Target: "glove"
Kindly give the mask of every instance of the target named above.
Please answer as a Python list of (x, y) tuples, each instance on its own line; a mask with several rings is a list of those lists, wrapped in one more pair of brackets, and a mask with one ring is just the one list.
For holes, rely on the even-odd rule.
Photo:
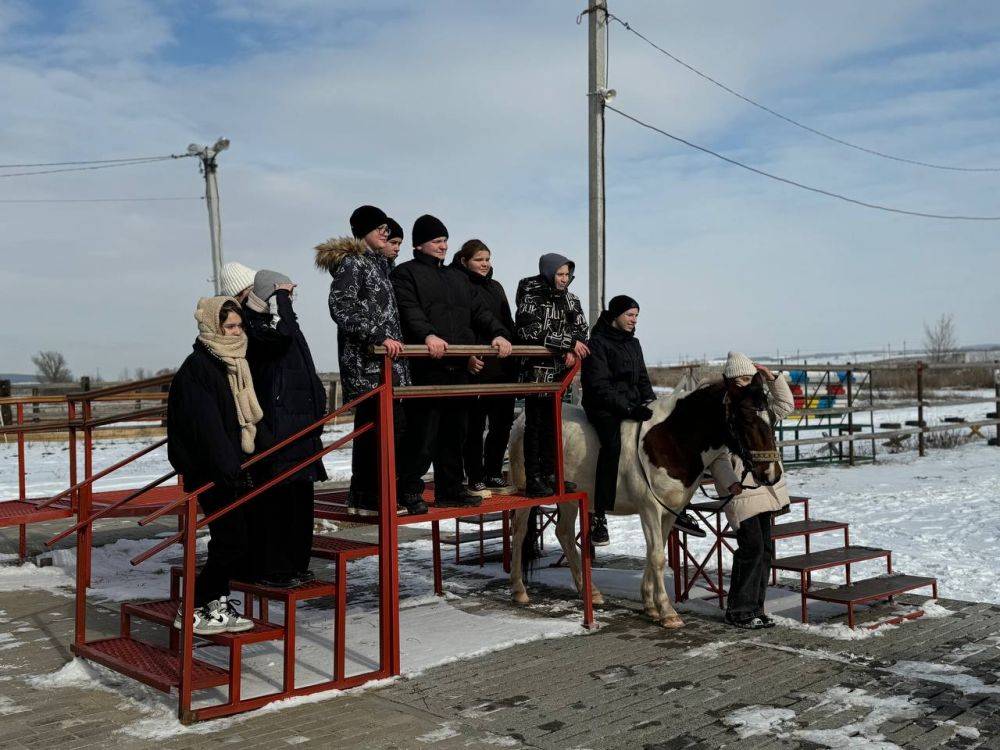
[(644, 405), (638, 405), (633, 407), (629, 413), (629, 418), (639, 422), (644, 422), (652, 418), (653, 414), (652, 410)]

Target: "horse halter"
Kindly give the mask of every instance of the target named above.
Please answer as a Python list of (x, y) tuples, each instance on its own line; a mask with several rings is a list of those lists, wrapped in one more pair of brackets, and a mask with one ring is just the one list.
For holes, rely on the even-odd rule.
[[(771, 487), (778, 483), (782, 477), (780, 466), (781, 456), (779, 450), (752, 450), (746, 447), (740, 435), (739, 431), (735, 429), (735, 422), (728, 398), (724, 401), (725, 409), (725, 421), (728, 434), (737, 448), (736, 453), (745, 467), (739, 483), (743, 489), (754, 489), (754, 486), (747, 487), (744, 482), (748, 474), (752, 474), (752, 467), (754, 463), (779, 463), (779, 470), (776, 477), (771, 480), (757, 480), (757, 486)], [(774, 424), (774, 415), (770, 408), (765, 408), (768, 416), (768, 424), (773, 434)]]

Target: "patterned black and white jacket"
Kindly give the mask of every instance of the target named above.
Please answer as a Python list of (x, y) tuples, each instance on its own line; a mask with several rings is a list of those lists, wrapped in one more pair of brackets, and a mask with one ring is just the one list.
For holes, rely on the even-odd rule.
[[(403, 341), (398, 308), (389, 276), (391, 261), (369, 248), (362, 240), (351, 237), (342, 237), (329, 240), (316, 246), (316, 266), (332, 275), (329, 299), (329, 312), (337, 327), (338, 350), (341, 379), (345, 402), (377, 387), (380, 383), (382, 357), (369, 354), (369, 347), (381, 344), (387, 338)], [(393, 365), (393, 385), (412, 385), (407, 360), (397, 359)]]
[(545, 346), (557, 354), (551, 359), (523, 358), (520, 378), (521, 382), (552, 382), (559, 379), (566, 370), (563, 359), (565, 353), (573, 350), (577, 341), (586, 342), (588, 334), (587, 321), (578, 297), (567, 290), (558, 290), (555, 286), (554, 276), (557, 269), (563, 265), (569, 265), (571, 275), (576, 265), (563, 256), (552, 253), (542, 256), (539, 263), (540, 275), (522, 279), (519, 283), (516, 295), (516, 312), (515, 327), (519, 343)]

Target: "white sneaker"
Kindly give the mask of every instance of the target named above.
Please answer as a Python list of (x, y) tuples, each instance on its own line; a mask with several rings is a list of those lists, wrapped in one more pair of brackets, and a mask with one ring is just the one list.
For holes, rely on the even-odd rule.
[[(226, 624), (223, 619), (210, 610), (210, 607), (200, 607), (194, 609), (193, 618), (193, 632), (197, 635), (216, 635), (227, 631)], [(183, 612), (182, 607), (179, 607), (173, 624), (174, 628), (181, 630), (183, 626)]]
[(235, 605), (240, 603), (239, 600), (230, 599), (226, 596), (222, 596), (219, 600), (214, 600), (208, 603), (208, 607), (214, 616), (219, 618), (223, 623), (225, 632), (244, 632), (253, 629), (254, 625), (253, 621), (241, 615)]

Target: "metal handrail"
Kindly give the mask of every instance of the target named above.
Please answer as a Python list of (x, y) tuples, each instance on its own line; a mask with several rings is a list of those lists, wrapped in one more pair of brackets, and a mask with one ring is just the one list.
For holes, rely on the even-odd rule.
[[(380, 393), (385, 386), (378, 386), (377, 388), (350, 401), (294, 434), (286, 438), (267, 449), (253, 456), (241, 465), (241, 470), (245, 469), (301, 438), (309, 434), (366, 399)], [(194, 491), (175, 501), (149, 514), (139, 521), (139, 526), (144, 526), (186, 502), (190, 497), (198, 495), (216, 486), (216, 482), (208, 482)]]
[(45, 546), (50, 547), (62, 539), (93, 523), (97, 519), (108, 515), (113, 511), (160, 485), (165, 481), (177, 475), (177, 471), (171, 471), (121, 499), (104, 507), (86, 519), (79, 521), (73, 526), (45, 542)]
[(108, 475), (139, 458), (166, 444), (168, 439), (164, 438), (130, 456), (86, 479), (72, 486), (37, 505), (38, 508), (44, 508), (54, 503), (68, 495)]
[[(201, 529), (209, 523), (230, 512), (278, 484), (307, 466), (348, 442), (365, 433), (374, 429), (374, 423), (368, 423), (326, 446), (323, 450), (275, 476), (263, 484), (224, 507), (197, 522), (195, 530)], [(137, 565), (176, 543), (182, 540), (186, 533), (182, 531), (164, 540), (151, 548), (131, 559), (131, 565)], [(187, 500), (189, 496), (182, 499)]]

